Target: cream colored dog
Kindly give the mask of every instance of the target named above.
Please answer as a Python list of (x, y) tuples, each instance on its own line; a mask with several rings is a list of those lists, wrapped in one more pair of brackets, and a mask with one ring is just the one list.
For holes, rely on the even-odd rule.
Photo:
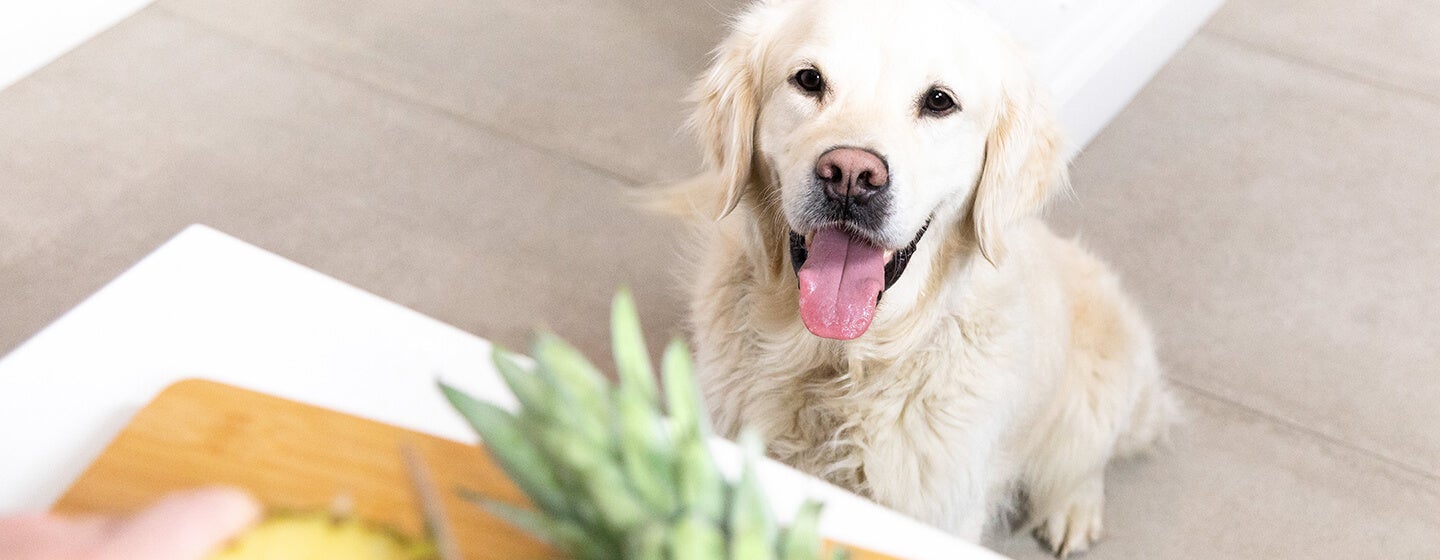
[(708, 151), (711, 172), (694, 182), (714, 205), (694, 283), (692, 328), (712, 419), (723, 434), (734, 436), (743, 424), (759, 430), (775, 458), (974, 541), (1015, 509), (1027, 512), (1038, 537), (1060, 555), (1086, 549), (1101, 533), (1104, 470), (1111, 459), (1145, 450), (1162, 438), (1178, 412), (1161, 376), (1149, 329), (1105, 266), (1072, 242), (1057, 238), (1035, 217), (1049, 199), (1067, 188), (1063, 150), (1044, 94), (1026, 70), (1016, 45), (974, 6), (953, 0), (774, 0), (756, 3), (741, 16), (696, 89), (695, 127)]

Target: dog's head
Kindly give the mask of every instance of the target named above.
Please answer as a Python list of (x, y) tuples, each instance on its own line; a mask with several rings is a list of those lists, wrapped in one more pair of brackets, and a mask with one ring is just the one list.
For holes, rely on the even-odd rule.
[(868, 330), (882, 291), (899, 282), (922, 237), (943, 228), (974, 240), (967, 245), (994, 265), (1004, 259), (1004, 231), (1011, 222), (1038, 211), (1066, 174), (1054, 121), (1015, 44), (972, 5), (954, 0), (778, 0), (756, 4), (740, 18), (696, 88), (694, 124), (722, 186), (716, 194), (716, 215), (722, 218), (744, 203), (783, 219), (790, 235), (768, 242), (786, 244), (798, 279), (801, 318), (812, 333), (827, 338), (854, 339)]

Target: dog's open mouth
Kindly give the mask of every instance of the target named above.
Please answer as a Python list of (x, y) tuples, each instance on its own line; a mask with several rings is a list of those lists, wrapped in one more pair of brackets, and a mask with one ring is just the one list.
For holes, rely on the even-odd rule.
[(886, 250), (837, 226), (822, 227), (806, 237), (792, 230), (790, 234), (791, 260), (799, 281), (799, 298), (801, 318), (807, 329), (817, 336), (839, 340), (853, 340), (868, 331), (881, 295), (901, 277), (920, 240), (928, 228), (928, 222), (919, 230), (909, 246), (897, 251)]

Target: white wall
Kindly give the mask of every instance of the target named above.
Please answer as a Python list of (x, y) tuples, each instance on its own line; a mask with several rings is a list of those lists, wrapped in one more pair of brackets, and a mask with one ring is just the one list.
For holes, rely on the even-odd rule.
[(975, 0), (1014, 32), (1032, 51), (1037, 71), (1051, 86), (1073, 149), (1083, 148), (1113, 119), (1222, 4), (1224, 0)]

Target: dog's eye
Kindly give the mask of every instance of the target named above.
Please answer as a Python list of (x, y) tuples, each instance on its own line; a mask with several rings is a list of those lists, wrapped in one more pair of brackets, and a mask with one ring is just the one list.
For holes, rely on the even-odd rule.
[(812, 68), (806, 68), (799, 71), (794, 75), (793, 80), (796, 85), (804, 91), (810, 93), (822, 93), (825, 84), (823, 78), (819, 72)]
[(923, 107), (925, 112), (935, 115), (943, 115), (958, 109), (958, 105), (951, 96), (951, 95), (939, 89), (931, 89), (925, 95), (923, 101)]

